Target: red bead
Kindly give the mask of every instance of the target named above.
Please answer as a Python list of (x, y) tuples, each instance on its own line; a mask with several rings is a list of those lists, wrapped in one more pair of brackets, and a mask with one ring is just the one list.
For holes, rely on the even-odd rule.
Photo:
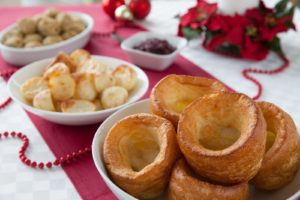
[(72, 157), (75, 158), (77, 157), (77, 153), (76, 152), (72, 152)]
[(42, 169), (44, 168), (44, 163), (40, 162), (38, 165), (39, 168)]
[(8, 132), (4, 132), (4, 136), (7, 137), (8, 137)]
[(15, 132), (11, 132), (11, 136), (14, 137), (15, 137), (16, 133)]
[(67, 153), (66, 159), (68, 162), (71, 158), (72, 157), (68, 154)]
[(78, 154), (79, 156), (83, 154), (83, 150), (82, 152), (81, 148), (78, 152)]
[(30, 166), (31, 162), (28, 158), (25, 162), (26, 165)]
[(24, 157), (20, 160), (24, 163), (26, 163), (27, 159), (28, 158)]
[(24, 151), (19, 151), (19, 157), (24, 155)]
[(66, 161), (64, 157), (62, 157), (60, 159), (60, 163), (62, 164), (66, 162), (64, 161)]
[(20, 131), (17, 135), (18, 138), (22, 138), (22, 136), (23, 136), (21, 132)]
[(31, 163), (31, 167), (35, 168), (37, 165), (38, 164), (34, 161)]
[(60, 164), (60, 160), (58, 159), (57, 159), (52, 163), (57, 166)]
[(0, 109), (4, 109), (8, 104), (9, 106), (9, 104), (12, 100), (13, 99), (9, 98), (7, 99), (2, 103), (0, 105)]
[(52, 167), (52, 163), (50, 162), (49, 161), (46, 165), (47, 168), (51, 168)]
[(23, 145), (24, 148), (27, 148), (29, 144), (29, 142), (24, 142)]
[(0, 132), (0, 140), (2, 136), (2, 135)]

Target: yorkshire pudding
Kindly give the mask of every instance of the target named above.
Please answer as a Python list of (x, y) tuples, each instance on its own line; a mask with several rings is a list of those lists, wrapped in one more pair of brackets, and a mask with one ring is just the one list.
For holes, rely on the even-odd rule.
[(233, 184), (246, 182), (255, 176), (261, 165), (265, 149), (266, 133), (266, 123), (263, 117), (262, 113), (253, 100), (245, 95), (236, 93), (223, 92), (202, 97), (196, 100), (184, 110), (179, 120), (177, 136), (179, 146), (188, 163), (197, 174), (210, 180), (225, 184)]
[(165, 119), (155, 115), (149, 114), (136, 114), (127, 117), (116, 123), (110, 130), (105, 140), (103, 148), (103, 156), (106, 167), (114, 182), (128, 193), (140, 199), (149, 199), (157, 197), (163, 192), (169, 181), (172, 167), (179, 155), (179, 149), (176, 140), (176, 133), (172, 123)]
[(288, 184), (294, 177), (300, 165), (300, 138), (297, 132), (296, 127), (291, 117), (285, 112), (273, 104), (266, 102), (258, 102), (257, 104), (262, 111), (267, 124), (267, 146), (265, 155), (260, 169), (257, 174), (251, 182), (256, 187), (260, 189), (269, 190), (273, 190), (278, 189)]
[(219, 200), (219, 199), (226, 200), (243, 200), (248, 199), (248, 183), (243, 183), (239, 184), (230, 186), (225, 186), (208, 182), (198, 177), (193, 172), (188, 166), (185, 161), (182, 159), (177, 161), (175, 166), (173, 169), (169, 186), (168, 200), (199, 200), (197, 199), (206, 200), (210, 200), (214, 199)]
[(163, 117), (169, 119), (176, 127), (178, 122), (180, 113), (193, 101), (199, 97), (209, 94), (227, 90), (225, 86), (216, 80), (199, 77), (183, 75), (168, 75), (157, 83), (152, 90), (150, 97), (150, 101), (151, 109), (152, 113)]

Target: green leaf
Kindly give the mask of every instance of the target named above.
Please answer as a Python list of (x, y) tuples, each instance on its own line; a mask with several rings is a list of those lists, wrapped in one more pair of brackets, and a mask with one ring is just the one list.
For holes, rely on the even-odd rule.
[(295, 6), (293, 6), (286, 12), (286, 16), (292, 16), (292, 18), (293, 18), (295, 11)]
[(268, 43), (268, 45), (269, 49), (281, 54), (283, 54), (283, 51), (281, 47), (280, 39), (279, 37), (275, 37), (272, 41)]
[(221, 53), (234, 56), (239, 56), (240, 54), (240, 50), (238, 46), (234, 45), (233, 45), (230, 43), (226, 42), (224, 43), (218, 47), (217, 48), (216, 50), (220, 52)]
[(185, 37), (189, 40), (197, 37), (202, 33), (202, 29), (198, 28), (200, 29), (193, 29), (189, 27), (184, 27), (183, 29), (183, 33)]
[(282, 0), (278, 2), (275, 7), (277, 13), (278, 12), (283, 12), (286, 8), (289, 1), (290, 0)]
[(295, 10), (295, 6), (290, 7), (289, 9), (282, 12), (278, 12), (276, 13), (276, 17), (279, 18), (287, 16), (291, 16), (293, 18)]

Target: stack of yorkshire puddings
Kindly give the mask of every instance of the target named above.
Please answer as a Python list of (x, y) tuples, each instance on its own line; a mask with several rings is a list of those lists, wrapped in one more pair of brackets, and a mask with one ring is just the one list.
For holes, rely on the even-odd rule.
[(293, 121), (289, 114), (273, 104), (266, 102), (255, 102), (244, 94), (230, 92), (220, 83), (211, 79), (181, 75), (169, 75), (157, 83), (151, 94), (150, 103), (152, 114), (141, 113), (129, 116), (116, 123), (110, 130), (104, 142), (103, 156), (106, 167), (112, 179), (117, 185), (130, 194), (140, 199), (150, 199), (160, 196), (168, 186), (168, 200), (192, 200), (196, 199), (209, 200), (214, 199), (239, 200), (248, 198), (248, 183), (252, 184), (257, 188), (265, 190), (276, 190), (288, 184), (294, 177), (300, 165), (300, 139)]

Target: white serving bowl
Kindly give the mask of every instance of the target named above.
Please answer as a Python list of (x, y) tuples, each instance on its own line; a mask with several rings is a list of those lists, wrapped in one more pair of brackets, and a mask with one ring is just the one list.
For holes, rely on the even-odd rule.
[(148, 89), (149, 85), (149, 81), (147, 76), (141, 69), (134, 65), (125, 61), (118, 59), (110, 57), (102, 56), (93, 56), (93, 59), (98, 60), (105, 63), (113, 69), (121, 64), (125, 64), (132, 68), (137, 74), (137, 83), (135, 88), (131, 92), (130, 90), (128, 101), (124, 104), (120, 106), (114, 108), (97, 111), (93, 112), (77, 113), (71, 113), (53, 112), (39, 109), (35, 108), (27, 103), (23, 97), (20, 91), (20, 86), (27, 80), (33, 77), (37, 76), (41, 76), (44, 71), (46, 66), (51, 62), (53, 58), (41, 60), (28, 65), (22, 68), (16, 72), (12, 75), (8, 82), (8, 88), (10, 95), (14, 101), (20, 105), (28, 111), (47, 120), (60, 124), (69, 125), (83, 125), (92, 124), (103, 121), (105, 119), (114, 112), (123, 107), (127, 105), (140, 99), (145, 94)]
[[(149, 69), (158, 71), (162, 71), (169, 67), (174, 61), (178, 55), (181, 50), (186, 46), (187, 42), (188, 41), (184, 38), (178, 37), (177, 36), (169, 35), (158, 34), (150, 32), (140, 32), (125, 40), (121, 43), (121, 47), (126, 53), (129, 59), (135, 64), (141, 67), (143, 67)], [(156, 38), (160, 39), (167, 40), (169, 44), (170, 44), (176, 48), (176, 50), (170, 54), (164, 55), (162, 55), (146, 52), (139, 50), (133, 48), (133, 47), (150, 38)]]
[[(142, 113), (150, 113), (150, 107), (149, 109), (150, 101), (148, 100), (145, 100), (128, 105), (113, 114), (103, 122), (99, 128), (94, 136), (92, 146), (92, 151), (93, 159), (97, 169), (101, 176), (104, 181), (114, 194), (121, 200), (137, 200), (137, 199), (124, 191), (115, 184), (110, 178), (105, 168), (102, 155), (103, 153), (103, 146), (105, 138), (111, 127), (117, 122), (125, 117), (133, 114)], [(285, 187), (279, 190), (271, 192), (267, 192), (256, 190), (252, 187), (250, 187), (250, 191), (249, 200), (268, 200), (297, 199), (300, 195), (300, 169), (292, 182)], [(154, 200), (159, 200), (166, 199), (165, 194)]]
[(2, 44), (3, 36), (13, 28), (17, 25), (14, 24), (1, 31), (0, 36), (0, 47), (2, 56), (4, 60), (10, 64), (18, 66), (22, 66), (46, 58), (53, 57), (60, 51), (67, 53), (69, 53), (77, 49), (84, 47), (87, 43), (89, 41), (94, 24), (94, 20), (89, 15), (79, 12), (69, 12), (69, 14), (80, 17), (86, 24), (86, 28), (80, 33), (75, 36), (61, 42), (51, 45), (33, 48), (16, 48), (7, 46)]

